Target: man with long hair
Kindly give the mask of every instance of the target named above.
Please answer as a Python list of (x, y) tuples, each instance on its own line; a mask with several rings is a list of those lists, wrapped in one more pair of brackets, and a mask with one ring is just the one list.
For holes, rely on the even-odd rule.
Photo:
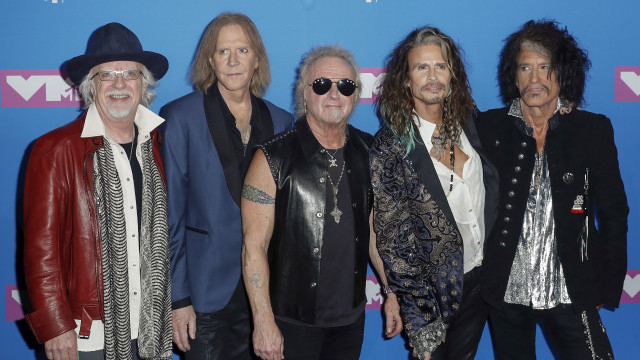
[[(626, 272), (627, 201), (620, 173), (611, 122), (605, 116), (571, 108), (582, 103), (589, 60), (574, 38), (554, 21), (531, 21), (507, 38), (500, 57), (498, 76), (502, 98), (506, 107), (480, 114), (478, 131), (486, 150), (498, 169), (500, 182), (500, 203), (497, 223), (487, 240), (482, 288), (483, 295), (490, 305), (490, 320), (496, 359), (535, 359), (535, 324), (540, 321), (554, 349), (562, 359), (613, 359), (613, 353), (598, 312), (601, 305), (618, 306)], [(600, 219), (596, 228), (595, 215)]]
[(419, 359), (471, 359), (475, 356), (487, 316), (487, 308), (480, 296), (480, 271), (483, 258), (483, 242), (495, 219), (495, 206), (497, 202), (497, 179), (495, 169), (487, 161), (481, 148), (472, 117), (476, 112), (460, 52), (454, 41), (435, 27), (424, 27), (415, 30), (396, 46), (387, 59), (387, 68), (377, 106), (383, 126), (376, 136), (370, 154), (374, 200), (374, 226), (378, 239), (378, 248), (384, 263), (391, 290), (396, 293), (403, 312), (403, 321), (412, 346)]
[(240, 257), (242, 241), (240, 210), (240, 194), (243, 180), (251, 160), (253, 147), (276, 133), (289, 129), (294, 124), (292, 115), (261, 98), (270, 83), (270, 72), (266, 51), (257, 28), (246, 15), (233, 13), (224, 13), (215, 18), (205, 29), (192, 64), (191, 79), (195, 91), (166, 105), (160, 113), (167, 121), (163, 148), (169, 197), (169, 220), (173, 313), (173, 338), (178, 348), (186, 352), (186, 359), (251, 359), (249, 342), (251, 334), (247, 300), (241, 275)]

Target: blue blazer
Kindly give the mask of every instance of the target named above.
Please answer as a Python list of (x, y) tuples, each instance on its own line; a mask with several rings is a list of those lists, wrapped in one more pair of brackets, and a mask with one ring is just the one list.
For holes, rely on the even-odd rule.
[[(166, 172), (168, 199), (172, 293), (172, 302), (189, 299), (197, 312), (212, 313), (222, 309), (228, 302), (240, 279), (242, 234), (240, 207), (240, 192), (244, 180), (240, 176), (237, 164), (217, 97), (217, 92), (211, 91), (207, 94), (194, 92), (173, 101), (163, 107), (160, 114), (166, 121), (162, 147)], [(268, 130), (272, 126), (274, 134), (291, 129), (294, 122), (291, 114), (265, 100), (258, 99), (257, 103), (264, 101), (272, 119), (259, 119)]]

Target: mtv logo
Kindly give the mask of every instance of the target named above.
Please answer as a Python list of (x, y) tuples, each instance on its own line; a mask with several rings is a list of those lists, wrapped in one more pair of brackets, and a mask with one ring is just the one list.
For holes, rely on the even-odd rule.
[(364, 68), (360, 68), (360, 80), (362, 84), (360, 104), (370, 104), (374, 103), (376, 98), (379, 93), (381, 84), (385, 74), (386, 68), (382, 67), (366, 67)]
[(81, 103), (81, 99), (76, 89), (65, 81), (66, 75), (57, 70), (5, 70), (0, 72), (0, 93), (1, 97), (0, 106), (3, 107), (79, 107)]
[(384, 298), (381, 293), (381, 288), (379, 284), (375, 275), (367, 275), (366, 284), (366, 291), (367, 302), (365, 308), (367, 310), (379, 310), (384, 301)]
[(640, 269), (628, 269), (625, 277), (621, 299), (620, 303), (640, 303)]
[(621, 66), (615, 68), (614, 95), (614, 102), (640, 102), (640, 66)]
[(21, 297), (26, 295), (26, 290), (19, 290), (16, 285), (5, 285), (5, 307), (6, 321), (16, 321), (20, 320), (24, 318), (24, 313), (22, 307), (22, 302)]

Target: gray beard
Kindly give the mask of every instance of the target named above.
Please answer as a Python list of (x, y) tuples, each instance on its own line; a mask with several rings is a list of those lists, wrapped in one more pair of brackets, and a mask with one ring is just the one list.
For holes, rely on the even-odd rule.
[(341, 116), (342, 114), (340, 110), (333, 108), (330, 111), (331, 116), (337, 121), (341, 119)]
[(130, 115), (133, 109), (133, 107), (126, 109), (117, 110), (111, 107), (107, 107), (107, 111), (112, 118), (120, 119), (124, 118)]

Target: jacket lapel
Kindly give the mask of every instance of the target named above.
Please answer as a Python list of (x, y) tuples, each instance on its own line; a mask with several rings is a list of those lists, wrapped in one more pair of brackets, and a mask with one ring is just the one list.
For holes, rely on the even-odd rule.
[(414, 150), (408, 154), (408, 158), (412, 162), (413, 168), (421, 182), (429, 192), (438, 205), (441, 210), (457, 229), (456, 222), (448, 203), (447, 199), (441, 184), (430, 156), (424, 143), (420, 142), (416, 142)]
[(497, 169), (489, 159), (482, 146), (475, 124), (475, 119), (471, 117), (467, 123), (467, 129), (465, 129), (465, 133), (470, 143), (482, 161), (483, 179), (485, 190), (485, 238), (490, 233), (497, 217), (498, 197), (498, 174)]
[(209, 130), (224, 172), (227, 185), (230, 193), (236, 203), (240, 205), (241, 186), (242, 187), (238, 165), (229, 135), (227, 131), (222, 112), (220, 108), (217, 90), (213, 88), (215, 84), (203, 95), (204, 108)]
[(261, 143), (265, 141), (274, 135), (274, 127), (272, 118), (269, 110), (265, 102), (260, 98), (251, 95), (252, 101), (253, 111), (257, 111), (256, 115), (259, 123), (262, 130), (263, 138), (259, 139), (258, 142)]

